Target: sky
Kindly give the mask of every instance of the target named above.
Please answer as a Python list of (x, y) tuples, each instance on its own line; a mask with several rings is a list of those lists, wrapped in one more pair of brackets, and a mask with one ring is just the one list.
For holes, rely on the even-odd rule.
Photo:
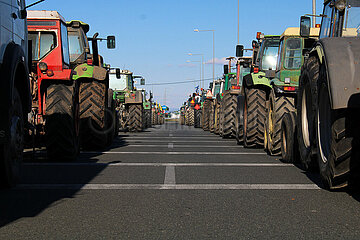
[[(171, 110), (177, 110), (193, 91), (199, 82), (173, 85), (150, 85), (172, 82), (199, 80), (200, 76), (200, 56), (189, 56), (187, 53), (204, 54), (205, 79), (212, 79), (212, 68), (213, 44), (212, 32), (194, 32), (195, 28), (202, 30), (215, 30), (215, 77), (221, 77), (223, 70), (224, 58), (234, 56), (237, 39), (238, 0), (127, 0), (47, 0), (28, 10), (56, 10), (67, 20), (82, 20), (90, 25), (89, 37), (99, 31), (101, 37), (116, 35), (116, 49), (112, 50), (106, 49), (106, 42), (100, 44), (100, 53), (108, 64), (114, 67), (131, 70), (134, 74), (143, 76), (146, 80), (146, 86), (138, 86), (154, 93), (155, 100), (170, 107)], [(251, 41), (255, 39), (256, 32), (260, 31), (266, 34), (281, 34), (288, 27), (298, 27), (301, 15), (312, 13), (312, 0), (262, 0), (250, 1), (240, 0), (240, 43), (246, 48), (250, 48)], [(323, 0), (317, 0), (317, 14), (322, 13)], [(27, 5), (36, 1), (34, 0), (26, 0)], [(209, 86), (209, 81), (205, 81), (205, 87)]]

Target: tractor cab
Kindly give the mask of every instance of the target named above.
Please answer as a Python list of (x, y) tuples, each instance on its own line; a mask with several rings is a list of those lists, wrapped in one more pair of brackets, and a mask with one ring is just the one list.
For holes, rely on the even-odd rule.
[(303, 64), (304, 60), (304, 54), (310, 51), (314, 43), (318, 40), (319, 36), (320, 28), (311, 28), (309, 36), (306, 38), (302, 38), (300, 35), (300, 28), (292, 27), (285, 30), (285, 32), (281, 35), (280, 40), (279, 58), (278, 58), (275, 76), (271, 79), (271, 84), (277, 93), (294, 93), (297, 91), (301, 68)]

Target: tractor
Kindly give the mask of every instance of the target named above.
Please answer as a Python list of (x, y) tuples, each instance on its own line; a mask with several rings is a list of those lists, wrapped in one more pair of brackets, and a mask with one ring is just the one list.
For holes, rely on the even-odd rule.
[[(243, 143), (245, 147), (263, 147), (264, 141), (264, 132), (266, 112), (266, 101), (271, 89), (270, 81), (269, 77), (275, 73), (280, 39), (280, 36), (269, 35), (265, 35), (258, 31), (257, 36), (257, 41), (252, 41), (253, 53), (253, 63), (251, 67), (251, 73), (244, 76), (242, 80), (242, 84), (244, 95), (243, 103), (239, 103), (242, 104), (243, 120), (241, 124), (243, 139)], [(244, 48), (242, 45), (237, 45), (237, 57), (242, 57)]]
[(208, 131), (209, 131), (214, 134), (215, 124), (215, 102), (216, 96), (220, 93), (221, 89), (221, 80), (216, 79), (211, 84), (210, 82), (209, 90), (207, 91), (203, 105), (203, 130)]
[(143, 99), (143, 95), (142, 90), (136, 89), (135, 84), (135, 79), (141, 78), (141, 85), (145, 85), (145, 80), (140, 76), (134, 76), (132, 72), (128, 70), (121, 70), (119, 78), (113, 82), (111, 87), (114, 89), (114, 96), (116, 100), (116, 105), (119, 117), (120, 127), (125, 131), (135, 132), (139, 132), (143, 130)]
[[(270, 83), (272, 87), (266, 106), (267, 115), (266, 116), (264, 148), (271, 155), (281, 155), (281, 125), (284, 115), (295, 111), (295, 101), (298, 88), (301, 67), (304, 60), (303, 53), (306, 54), (318, 38), (319, 36), (319, 28), (311, 28), (309, 37), (303, 39), (300, 35), (300, 28), (287, 28), (280, 38), (279, 58), (277, 64), (276, 72), (275, 76), (270, 77)], [(287, 161), (287, 157), (282, 160)]]
[[(90, 29), (89, 25), (78, 20), (74, 20), (66, 23), (68, 33), (70, 57), (70, 65), (73, 70), (73, 80), (77, 82), (79, 86), (79, 108), (80, 128), (81, 146), (85, 149), (94, 149), (103, 148), (111, 144), (114, 138), (118, 133), (116, 127), (116, 114), (112, 91), (109, 87), (109, 69), (105, 67), (103, 58), (99, 55), (98, 46), (98, 41), (107, 40), (107, 46), (110, 50), (115, 48), (115, 36), (109, 36), (105, 39), (98, 38), (98, 32), (91, 38), (86, 35)], [(91, 42), (92, 48), (92, 54), (90, 54), (90, 49), (89, 42)]]
[[(305, 60), (301, 70), (297, 95), (297, 103), (295, 120), (296, 124), (299, 155), (303, 166), (307, 171), (318, 169), (325, 189), (336, 189), (351, 185), (356, 182), (359, 174), (360, 144), (359, 138), (360, 134), (359, 116), (360, 104), (360, 79), (358, 75), (360, 71), (360, 56), (358, 55), (360, 47), (358, 14), (360, 9), (360, 0), (325, 0), (319, 39), (305, 56)], [(304, 38), (309, 38), (311, 33), (311, 18), (303, 15), (300, 22), (300, 35)], [(289, 141), (283, 139), (283, 144)]]
[(142, 90), (143, 94), (143, 117), (144, 117), (143, 121), (143, 125), (144, 129), (146, 128), (150, 128), (152, 125), (152, 118), (151, 120), (152, 114), (152, 107), (153, 95), (151, 91), (150, 94), (149, 98), (147, 98), (147, 92), (144, 90)]
[[(74, 73), (70, 67), (70, 58), (69, 51), (68, 36), (65, 19), (56, 11), (28, 11), (28, 37), (32, 45), (32, 62), (30, 78), (30, 83), (32, 95), (32, 110), (28, 117), (29, 121), (29, 127), (26, 132), (29, 142), (33, 142), (34, 146), (46, 146), (47, 154), (48, 158), (55, 160), (75, 160), (79, 153), (79, 129), (80, 125), (79, 110), (79, 82), (71, 77)], [(35, 142), (31, 141), (35, 138)]]

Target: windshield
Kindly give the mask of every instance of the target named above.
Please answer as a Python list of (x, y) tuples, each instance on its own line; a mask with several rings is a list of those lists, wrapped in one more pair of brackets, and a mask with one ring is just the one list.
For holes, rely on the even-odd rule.
[(29, 35), (29, 40), (31, 40), (32, 44), (32, 60), (34, 61), (38, 61), (44, 57), (53, 50), (56, 46), (56, 36), (54, 32), (30, 32)]
[(358, 0), (349, 0), (348, 5), (348, 6), (345, 17), (345, 27), (346, 35), (348, 35), (359, 36), (360, 30), (360, 1)]
[(277, 39), (273, 39), (269, 40), (265, 40), (262, 47), (263, 48), (262, 51), (263, 52), (261, 62), (260, 69), (263, 70), (275, 70), (277, 61), (279, 45), (279, 40)]
[(69, 41), (69, 47), (70, 57), (70, 61), (73, 62), (77, 59), (78, 59), (81, 54), (83, 54), (84, 50), (83, 42), (81, 41), (81, 37), (75, 33), (73, 33), (69, 32), (69, 37), (68, 35)]
[[(117, 90), (125, 90), (129, 84), (130, 87), (131, 85), (131, 75), (122, 74), (120, 75), (120, 79), (117, 79), (115, 74), (110, 74), (110, 88)], [(129, 90), (131, 90), (130, 88)]]

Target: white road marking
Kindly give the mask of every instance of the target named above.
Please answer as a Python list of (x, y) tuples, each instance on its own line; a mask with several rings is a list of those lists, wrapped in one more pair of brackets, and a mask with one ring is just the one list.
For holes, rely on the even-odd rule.
[(173, 134), (171, 133), (169, 133), (169, 137), (173, 137)]
[(315, 184), (176, 184), (110, 184), (20, 184), (14, 189), (23, 190), (320, 190), (321, 188)]
[(213, 137), (209, 137), (205, 136), (201, 137), (202, 136), (194, 137), (190, 136), (188, 137), (182, 136), (184, 137), (174, 136), (172, 135), (174, 134), (169, 134), (169, 136), (160, 137), (162, 136), (156, 137), (142, 137), (138, 136), (134, 137), (131, 136), (127, 137), (122, 137), (120, 138), (129, 139), (168, 139), (166, 138), (175, 139), (184, 139), (182, 138), (187, 139), (195, 138), (197, 139), (202, 138), (207, 139), (211, 138), (215, 139), (219, 139), (219, 137), (217, 136)]
[(174, 148), (174, 144), (172, 143), (168, 143), (168, 146), (166, 146), (170, 149), (173, 149)]
[(117, 152), (114, 151), (110, 152), (80, 152), (83, 154), (142, 154), (142, 155), (146, 154), (150, 154), (169, 155), (267, 155), (266, 153), (252, 152)]
[(174, 185), (176, 184), (175, 175), (175, 167), (173, 166), (167, 166), (165, 172), (164, 185)]
[(147, 167), (166, 167), (170, 166), (177, 167), (296, 167), (292, 164), (278, 163), (155, 163), (157, 162), (151, 163), (94, 163), (90, 162), (80, 163), (82, 162), (76, 163), (67, 163), (24, 163), (23, 166), (105, 166), (124, 166)]

